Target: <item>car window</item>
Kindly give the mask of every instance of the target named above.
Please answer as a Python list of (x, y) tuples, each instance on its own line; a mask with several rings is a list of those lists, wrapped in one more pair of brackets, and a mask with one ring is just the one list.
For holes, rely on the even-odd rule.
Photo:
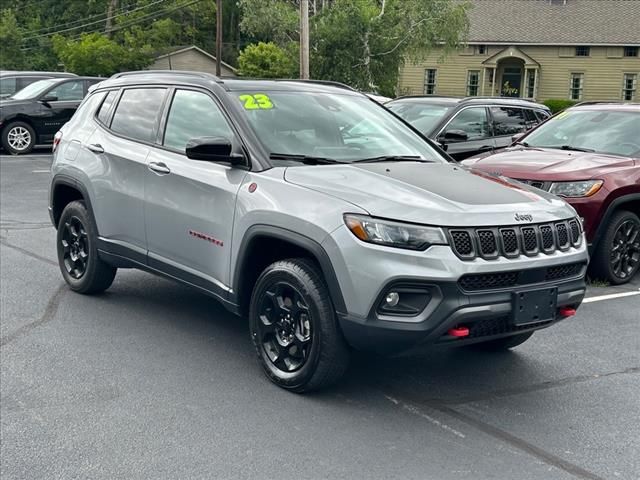
[(232, 140), (234, 135), (223, 114), (212, 98), (203, 93), (189, 90), (176, 90), (167, 120), (163, 145), (184, 152), (187, 143), (190, 139), (207, 136), (218, 137), (224, 137)]
[(535, 110), (535, 112), (540, 122), (544, 121), (545, 120), (551, 116), (552, 115), (548, 112), (543, 110)]
[(540, 122), (533, 110), (529, 109), (523, 109), (525, 116), (526, 128), (528, 129), (532, 128), (538, 124)]
[(445, 129), (443, 133), (445, 134), (452, 131), (462, 131), (466, 133), (469, 141), (490, 137), (490, 131), (486, 108), (482, 107), (463, 108), (458, 114), (457, 113)]
[(153, 142), (155, 139), (155, 135), (158, 116), (161, 109), (166, 89), (161, 88), (138, 88), (134, 89), (128, 89), (124, 91), (118, 104), (110, 128), (115, 132), (130, 138), (147, 142)]
[(46, 79), (44, 80), (40, 80), (33, 83), (18, 91), (10, 97), (13, 99), (24, 100), (38, 97), (42, 93), (56, 83), (59, 79)]
[(16, 77), (11, 77), (9, 78), (0, 78), (0, 95), (5, 96), (13, 94), (16, 90)]
[(19, 90), (38, 81), (43, 80), (49, 79), (51, 77), (19, 77), (18, 79), (16, 88)]
[(109, 116), (110, 110), (116, 97), (118, 92), (115, 90), (113, 90), (108, 93), (99, 109), (97, 113), (97, 117), (99, 121), (105, 125), (108, 125)]
[(527, 123), (523, 109), (514, 107), (491, 107), (490, 109), (493, 121), (493, 125), (495, 136), (500, 136), (511, 135), (522, 132), (527, 130)]
[(430, 134), (433, 129), (445, 116), (452, 108), (451, 106), (432, 104), (408, 103), (394, 103), (386, 106), (391, 110), (421, 132), (425, 134)]
[(82, 79), (77, 81), (71, 81), (65, 82), (55, 87), (45, 95), (48, 96), (56, 97), (58, 101), (78, 101), (83, 99), (84, 95), (84, 85)]

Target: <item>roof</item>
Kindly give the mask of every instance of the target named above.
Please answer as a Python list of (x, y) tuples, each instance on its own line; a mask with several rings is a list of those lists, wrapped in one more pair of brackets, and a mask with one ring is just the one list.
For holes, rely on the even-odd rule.
[(470, 29), (468, 39), (468, 43), (542, 44), (557, 45), (617, 45), (640, 46), (640, 1), (636, 0), (472, 0), (472, 6), (469, 10)]
[[(183, 46), (171, 47), (165, 51), (165, 53), (156, 57), (156, 60), (183, 53), (192, 50), (194, 50), (210, 58), (213, 62), (217, 62), (217, 58), (204, 50), (194, 45), (190, 46)], [(236, 68), (221, 60), (221, 65), (235, 73), (236, 72)]]

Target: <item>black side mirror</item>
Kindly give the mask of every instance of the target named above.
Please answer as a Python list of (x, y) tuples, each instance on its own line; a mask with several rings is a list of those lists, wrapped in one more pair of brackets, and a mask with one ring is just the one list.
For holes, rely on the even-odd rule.
[(58, 97), (50, 95), (49, 95), (40, 99), (41, 102), (45, 104), (47, 104), (51, 102), (54, 102), (58, 100)]
[(443, 137), (441, 137), (444, 141), (459, 142), (468, 140), (468, 135), (465, 131), (461, 130), (450, 130), (446, 131)]
[(232, 143), (228, 138), (222, 137), (200, 137), (189, 140), (186, 146), (186, 155), (189, 159), (204, 161), (229, 163), (232, 165), (245, 165), (245, 159), (243, 155), (232, 152)]

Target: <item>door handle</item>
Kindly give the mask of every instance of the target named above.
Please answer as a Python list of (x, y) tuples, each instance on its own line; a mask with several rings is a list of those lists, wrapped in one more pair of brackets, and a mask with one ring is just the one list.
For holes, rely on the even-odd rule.
[(149, 169), (155, 173), (156, 173), (160, 175), (165, 175), (170, 173), (171, 171), (167, 165), (165, 163), (161, 162), (150, 162), (148, 166)]
[(90, 151), (94, 153), (100, 154), (104, 153), (104, 148), (99, 144), (90, 144), (85, 147)]

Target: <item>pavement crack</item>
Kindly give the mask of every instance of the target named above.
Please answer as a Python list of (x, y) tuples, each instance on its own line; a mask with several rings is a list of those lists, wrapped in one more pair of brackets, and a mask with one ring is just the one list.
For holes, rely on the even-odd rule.
[(54, 292), (48, 302), (42, 315), (37, 319), (27, 324), (20, 327), (14, 331), (0, 338), (0, 347), (3, 347), (16, 340), (29, 334), (34, 329), (46, 323), (54, 317), (57, 312), (59, 305), (64, 293), (68, 291), (65, 283), (62, 283)]
[(58, 263), (48, 258), (35, 253), (18, 246), (12, 244), (6, 241), (6, 237), (0, 237), (0, 244), (31, 257), (57, 267)]

